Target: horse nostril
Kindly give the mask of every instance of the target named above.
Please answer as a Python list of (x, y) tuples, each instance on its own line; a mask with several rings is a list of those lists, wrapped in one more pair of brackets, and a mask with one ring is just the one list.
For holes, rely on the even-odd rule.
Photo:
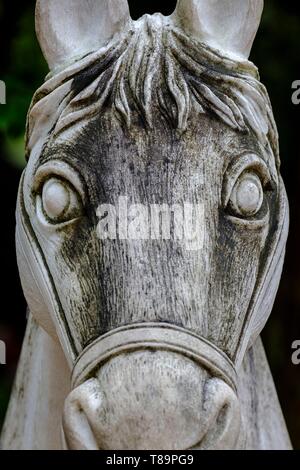
[(224, 421), (224, 419), (228, 410), (228, 406), (227, 404), (223, 406), (218, 415), (216, 422), (217, 425), (221, 425)]
[(195, 448), (208, 449), (232, 449), (236, 447), (241, 428), (241, 417), (240, 404), (236, 394), (228, 385), (221, 380), (216, 378), (211, 378), (206, 382), (204, 398), (204, 409), (206, 410), (208, 417), (207, 431), (201, 443), (201, 446), (195, 446)]
[(71, 450), (98, 450), (98, 446), (91, 425), (91, 421), (97, 420), (97, 414), (101, 406), (102, 400), (99, 382), (95, 379), (91, 379), (75, 389), (70, 393), (65, 402), (62, 424), (63, 424), (63, 440), (67, 448)]

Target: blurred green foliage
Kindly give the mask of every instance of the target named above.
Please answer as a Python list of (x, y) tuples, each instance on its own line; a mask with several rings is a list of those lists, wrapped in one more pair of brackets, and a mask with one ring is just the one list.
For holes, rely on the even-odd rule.
[[(41, 84), (48, 71), (47, 66), (44, 60), (34, 33), (34, 16), (33, 12), (34, 2), (26, 2), (27, 6), (16, 22), (16, 30), (15, 34), (8, 43), (9, 51), (7, 51), (10, 59), (7, 63), (3, 74), (1, 72), (1, 78), (6, 84), (7, 104), (0, 107), (0, 133), (6, 149), (5, 153), (10, 162), (19, 167), (25, 166), (23, 140), (26, 117), (28, 108), (34, 92)], [(4, 3), (0, 10), (0, 18), (1, 24), (6, 22)]]

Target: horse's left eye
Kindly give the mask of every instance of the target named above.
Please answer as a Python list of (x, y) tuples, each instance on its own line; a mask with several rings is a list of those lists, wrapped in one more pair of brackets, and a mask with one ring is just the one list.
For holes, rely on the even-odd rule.
[(231, 196), (229, 200), (229, 206), (232, 212), (241, 217), (250, 217), (254, 216), (259, 212), (262, 207), (264, 198), (264, 193), (262, 184), (260, 178), (253, 172), (244, 172), (238, 179), (232, 191)]
[(52, 177), (45, 182), (41, 190), (41, 203), (44, 216), (52, 223), (63, 223), (77, 218), (81, 215), (82, 209), (82, 204), (81, 199), (74, 187), (67, 181), (56, 177)]

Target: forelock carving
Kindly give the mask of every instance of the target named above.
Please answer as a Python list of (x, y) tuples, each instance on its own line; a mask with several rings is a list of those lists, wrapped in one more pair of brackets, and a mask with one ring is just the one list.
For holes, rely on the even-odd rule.
[(100, 51), (89, 55), (61, 73), (61, 80), (58, 76), (51, 78), (52, 88), (46, 85), (38, 91), (33, 105), (46, 95), (64, 86), (71, 80), (70, 87), (66, 87), (66, 94), (60, 102), (59, 115), (53, 127), (56, 134), (80, 121), (87, 121), (110, 109), (118, 120), (128, 127), (133, 126), (134, 118), (137, 114), (146, 127), (150, 128), (155, 125), (157, 113), (164, 117), (169, 126), (182, 130), (186, 129), (192, 112), (214, 116), (235, 130), (242, 132), (254, 132), (263, 145), (270, 145), (279, 165), (278, 138), (270, 102), (266, 89), (260, 82), (257, 68), (249, 61), (240, 62), (224, 57), (217, 51), (187, 36), (160, 14), (151, 16), (147, 15), (137, 22), (131, 30), (126, 33), (121, 41), (113, 42)]

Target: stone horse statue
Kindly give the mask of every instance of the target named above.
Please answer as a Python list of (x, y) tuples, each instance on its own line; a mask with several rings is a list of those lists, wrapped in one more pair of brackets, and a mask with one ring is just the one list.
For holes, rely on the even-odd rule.
[[(18, 196), (16, 241), (19, 270), (28, 306), (28, 325), (16, 379), (2, 435), (2, 449), (289, 449), (291, 445), (259, 334), (270, 315), (281, 275), (288, 229), (288, 203), (280, 172), (278, 138), (269, 98), (255, 67), (248, 59), (263, 9), (263, 0), (178, 0), (176, 10), (169, 18), (159, 14), (131, 20), (127, 0), (38, 0), (36, 14), (37, 34), (51, 73), (36, 93), (28, 115), (26, 149), (28, 163), (22, 177)], [(132, 236), (124, 227), (126, 207), (117, 208), (121, 197), (135, 206), (135, 215), (129, 210), (127, 224), (137, 223), (137, 207), (171, 208), (170, 238)], [(201, 206), (191, 239), (197, 241), (192, 250), (175, 232), (171, 209), (186, 204)], [(112, 238), (106, 213), (99, 210), (103, 205), (119, 212), (118, 235)], [(106, 225), (107, 236), (99, 237), (99, 224)]]

